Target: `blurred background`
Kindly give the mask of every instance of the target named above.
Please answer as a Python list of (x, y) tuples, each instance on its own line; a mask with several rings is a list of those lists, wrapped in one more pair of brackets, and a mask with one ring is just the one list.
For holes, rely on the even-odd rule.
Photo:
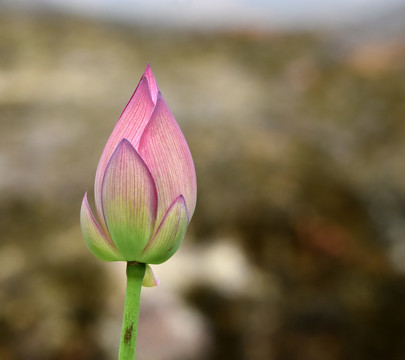
[(92, 191), (97, 163), (110, 132), (149, 61), (159, 85), (192, 150), (198, 178), (198, 205), (183, 246), (169, 262), (153, 267), (162, 285), (142, 292), (137, 359), (142, 360), (368, 360), (405, 359), (405, 0), (275, 1), (220, 0), (169, 0), (165, 1), (93, 0), (4, 0), (0, 2), (0, 360), (117, 359), (125, 285), (125, 264), (99, 262), (85, 247), (79, 227), (79, 209), (85, 189)]

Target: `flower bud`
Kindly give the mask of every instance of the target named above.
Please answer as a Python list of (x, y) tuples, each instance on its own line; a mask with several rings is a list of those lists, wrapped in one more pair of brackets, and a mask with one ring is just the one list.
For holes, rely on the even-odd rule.
[(136, 89), (117, 122), (100, 158), (95, 178), (94, 193), (98, 222), (93, 214), (87, 200), (87, 192), (84, 196), (81, 209), (81, 226), (85, 243), (94, 255), (105, 261), (133, 261), (151, 264), (159, 264), (169, 259), (180, 246), (196, 205), (196, 177), (192, 157), (184, 136), (160, 93), (151, 70), (148, 65)]

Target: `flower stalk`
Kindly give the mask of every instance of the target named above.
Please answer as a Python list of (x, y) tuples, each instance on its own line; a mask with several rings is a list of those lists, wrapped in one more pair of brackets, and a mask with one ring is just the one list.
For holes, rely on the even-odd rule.
[(142, 283), (145, 273), (146, 266), (142, 263), (134, 262), (127, 262), (127, 267), (126, 271), (127, 277), (127, 282), (126, 295), (124, 309), (123, 322), (121, 336), (121, 340), (119, 352), (119, 360), (134, 360), (135, 356), (136, 348), (137, 331), (139, 314), (140, 298)]

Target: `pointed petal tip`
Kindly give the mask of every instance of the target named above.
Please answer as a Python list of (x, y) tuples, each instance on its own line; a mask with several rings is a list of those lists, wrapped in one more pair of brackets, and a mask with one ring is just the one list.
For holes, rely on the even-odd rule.
[(118, 148), (120, 146), (131, 146), (129, 147), (134, 148), (131, 143), (127, 138), (123, 138), (119, 143), (117, 147)]
[(146, 79), (148, 83), (150, 93), (153, 103), (156, 104), (157, 100), (158, 93), (160, 93), (159, 89), (157, 85), (156, 80), (149, 64), (150, 63), (147, 63), (142, 79)]
[[(137, 153), (137, 151), (129, 140), (123, 137), (114, 150), (110, 159), (107, 164), (106, 169), (107, 170), (111, 163), (113, 158), (121, 151), (133, 151)], [(103, 180), (104, 182), (104, 177)]]
[(173, 201), (173, 203), (171, 205), (169, 209), (170, 209), (178, 203), (181, 203), (184, 207), (188, 222), (189, 224), (191, 220), (185, 197), (181, 194)]
[(88, 201), (88, 197), (87, 195), (88, 191), (86, 190), (84, 194), (81, 207), (81, 211), (82, 211), (84, 206), (86, 207), (93, 217), (95, 216), (93, 215)]
[(153, 73), (149, 62), (147, 62), (146, 65), (145, 70), (143, 76), (147, 76), (145, 77), (152, 75), (154, 78)]
[(164, 102), (166, 106), (167, 106), (166, 102), (161, 91), (159, 89), (156, 96), (156, 99), (157, 97), (156, 104), (159, 102)]

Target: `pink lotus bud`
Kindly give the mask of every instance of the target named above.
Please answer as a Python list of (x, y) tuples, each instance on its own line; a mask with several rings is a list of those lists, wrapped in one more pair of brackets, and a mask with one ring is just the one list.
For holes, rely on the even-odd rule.
[(105, 147), (99, 162), (96, 174), (94, 192), (98, 221), (92, 213), (87, 200), (87, 192), (84, 196), (81, 209), (81, 226), (85, 242), (94, 255), (105, 261), (133, 261), (150, 264), (159, 264), (170, 258), (180, 246), (195, 208), (196, 200), (196, 177), (192, 157), (185, 139), (179, 127), (161, 95), (151, 70), (148, 65), (135, 91), (120, 117)]

